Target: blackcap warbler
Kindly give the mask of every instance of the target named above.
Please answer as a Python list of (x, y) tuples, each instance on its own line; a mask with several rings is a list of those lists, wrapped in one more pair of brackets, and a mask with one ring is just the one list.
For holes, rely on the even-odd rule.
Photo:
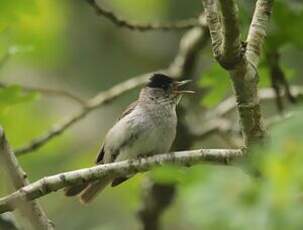
[[(187, 80), (183, 81), (177, 81), (163, 74), (158, 73), (152, 75), (145, 87), (141, 89), (138, 100), (134, 102), (125, 110), (120, 118), (108, 132), (96, 160), (96, 164), (103, 164), (159, 154), (168, 152), (175, 138), (177, 122), (176, 107), (183, 95), (193, 93), (193, 91), (183, 90), (180, 87), (191, 81)], [(68, 196), (80, 195), (80, 199), (83, 203), (87, 203), (93, 199), (97, 193), (101, 192), (108, 184), (115, 186), (123, 182), (132, 176), (122, 177), (117, 177), (110, 175), (97, 181), (85, 184), (69, 187), (64, 192)]]

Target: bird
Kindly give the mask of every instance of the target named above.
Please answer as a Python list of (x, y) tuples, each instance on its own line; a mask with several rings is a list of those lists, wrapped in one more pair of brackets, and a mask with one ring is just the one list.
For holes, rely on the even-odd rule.
[[(177, 120), (176, 107), (181, 99), (182, 95), (194, 93), (193, 91), (180, 89), (182, 86), (190, 82), (190, 80), (178, 81), (162, 73), (154, 73), (149, 79), (147, 83), (140, 91), (138, 99), (129, 105), (118, 120), (107, 133), (96, 160), (95, 164), (104, 164), (143, 157), (151, 156), (156, 154), (167, 153), (170, 149), (176, 135)], [(67, 187), (65, 190), (65, 196), (74, 196), (79, 195), (81, 203), (86, 204), (93, 200), (99, 192), (100, 193), (109, 183), (113, 187), (119, 185), (134, 175), (120, 177), (116, 177), (109, 175), (99, 180), (93, 182)]]

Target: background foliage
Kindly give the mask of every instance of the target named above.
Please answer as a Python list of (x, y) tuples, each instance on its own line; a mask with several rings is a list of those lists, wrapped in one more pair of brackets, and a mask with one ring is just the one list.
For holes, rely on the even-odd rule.
[[(165, 32), (135, 32), (116, 27), (106, 19), (96, 16), (91, 8), (84, 1), (24, 0), (1, 0), (0, 8), (0, 81), (12, 84), (9, 88), (0, 88), (0, 123), (4, 128), (12, 147), (18, 147), (47, 130), (52, 124), (78, 109), (78, 105), (71, 101), (56, 97), (45, 97), (36, 92), (25, 92), (18, 84), (68, 90), (83, 98), (87, 98), (129, 77), (164, 67), (171, 61), (176, 52), (181, 31)], [(252, 162), (263, 173), (264, 177), (255, 179), (249, 176), (247, 171), (241, 167), (229, 167), (201, 165), (190, 168), (182, 168), (168, 167), (156, 169), (149, 173), (156, 180), (164, 183), (177, 182), (178, 192), (176, 200), (164, 215), (163, 220), (164, 229), (299, 229), (303, 228), (301, 196), (303, 186), (302, 151), (302, 109), (299, 104), (286, 108), (294, 114), (291, 118), (278, 123), (270, 130), (271, 140), (266, 149), (258, 150)], [(21, 157), (20, 160), (31, 181), (49, 175), (64, 171), (91, 166), (104, 134), (110, 128), (125, 106), (137, 97), (136, 91), (123, 96), (113, 103), (95, 112), (59, 137), (34, 153)], [(81, 206), (76, 199), (66, 199), (60, 191), (40, 199), (50, 218), (56, 223), (57, 229), (130, 229), (139, 228), (135, 213), (140, 205), (140, 189), (144, 175), (138, 175), (127, 183), (113, 189), (108, 189), (90, 206)], [(265, 50), (278, 50), (281, 55), (280, 62), (291, 84), (302, 85), (303, 29), (303, 3), (297, 0), (287, 1), (277, 0), (274, 5), (272, 23)], [(199, 15), (202, 6), (198, 0), (192, 2), (172, 0), (116, 0), (101, 2), (106, 6), (125, 18), (144, 22), (153, 21), (171, 21)], [(201, 52), (199, 63), (199, 78), (198, 85), (206, 94), (197, 106), (208, 108), (214, 107), (232, 92), (226, 73), (213, 59), (210, 48)], [(253, 2), (239, 0), (242, 29), (246, 32), (253, 10)], [(264, 59), (260, 71), (260, 83), (262, 87), (270, 85), (268, 64)], [(262, 105), (267, 118), (277, 113), (273, 102)], [(3, 177), (1, 181), (0, 191), (1, 195), (6, 194)], [(193, 147), (209, 146), (208, 139), (201, 143), (196, 143)], [(224, 147), (221, 143), (211, 139), (213, 147)]]

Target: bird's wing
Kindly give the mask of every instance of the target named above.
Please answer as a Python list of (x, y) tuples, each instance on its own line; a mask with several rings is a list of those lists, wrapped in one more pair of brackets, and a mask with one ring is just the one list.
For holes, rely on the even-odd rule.
[(137, 100), (132, 103), (127, 107), (119, 118), (119, 120), (121, 119), (133, 111), (136, 106), (137, 106), (138, 102)]
[(103, 144), (97, 156), (95, 163), (98, 164), (103, 164), (103, 159), (105, 154), (104, 149), (104, 144)]
[[(138, 103), (138, 101), (135, 101), (132, 103), (127, 107), (119, 118), (118, 120), (122, 119), (124, 117), (133, 111), (136, 106)], [(104, 148), (104, 142), (98, 154), (95, 162), (97, 163), (95, 164), (101, 164), (105, 162), (103, 162), (105, 153)]]

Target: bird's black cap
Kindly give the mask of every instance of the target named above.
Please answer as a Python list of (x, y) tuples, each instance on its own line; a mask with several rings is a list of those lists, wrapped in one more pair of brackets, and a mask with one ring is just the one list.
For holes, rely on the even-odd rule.
[(159, 73), (156, 73), (151, 76), (147, 85), (149, 87), (153, 88), (157, 88), (168, 89), (170, 86), (174, 81), (172, 78), (167, 76), (167, 75)]

